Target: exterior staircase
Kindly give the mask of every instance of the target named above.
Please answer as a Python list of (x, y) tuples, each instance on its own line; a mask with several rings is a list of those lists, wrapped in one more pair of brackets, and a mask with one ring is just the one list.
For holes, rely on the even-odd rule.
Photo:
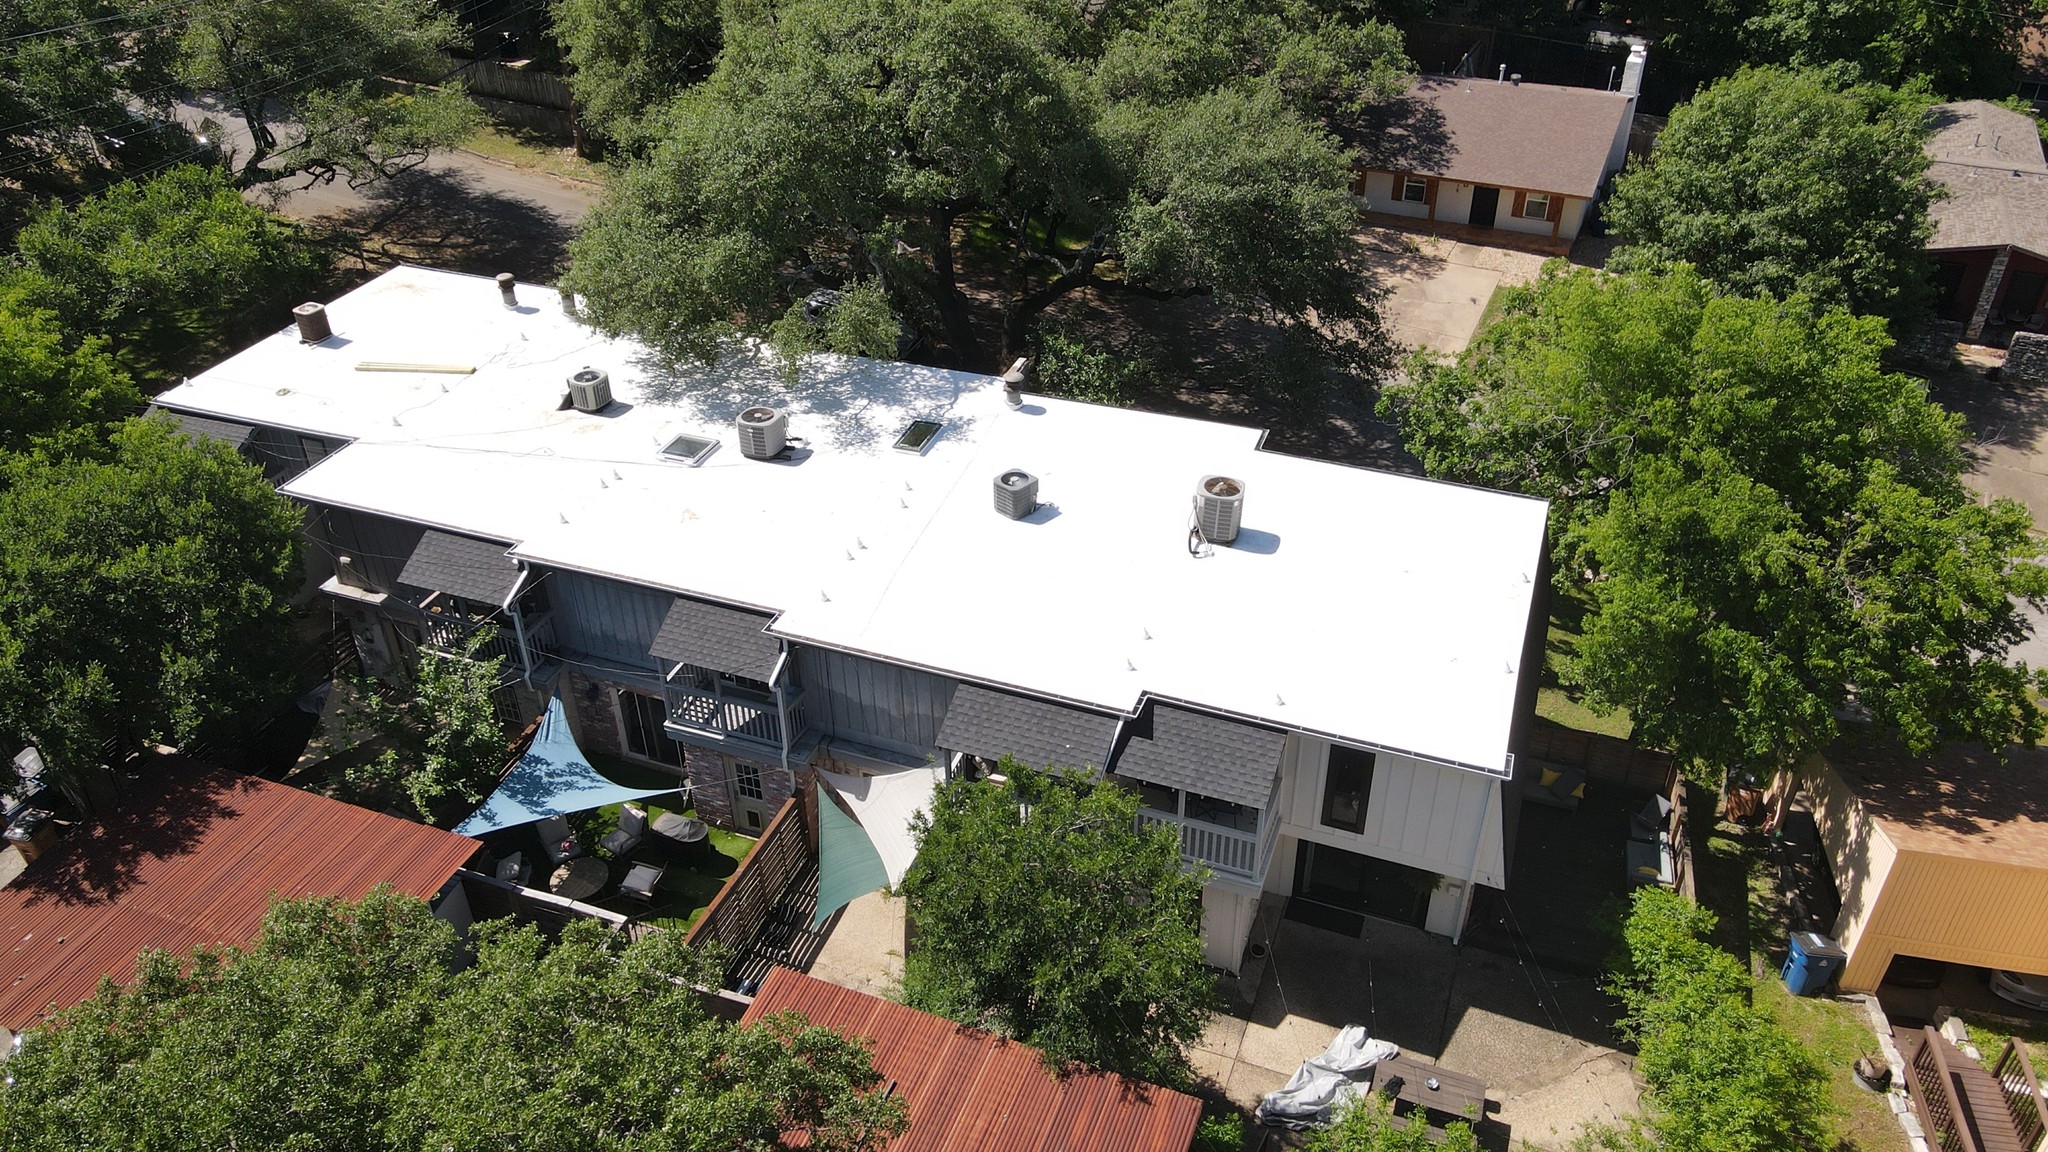
[(1908, 1093), (1933, 1145), (1943, 1152), (2037, 1152), (2048, 1129), (2048, 1103), (2044, 1103), (2040, 1084), (2025, 1054), (2014, 1041), (2009, 1041), (1989, 1071), (1970, 1058), (1933, 1027), (1923, 1027), (1919, 1035), (1901, 1034), (1911, 1045), (1906, 1078)]

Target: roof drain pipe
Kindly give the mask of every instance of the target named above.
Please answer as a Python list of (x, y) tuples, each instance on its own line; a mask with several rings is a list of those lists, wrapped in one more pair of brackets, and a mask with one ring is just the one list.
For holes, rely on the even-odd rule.
[[(1453, 946), (1459, 946), (1472, 903), (1479, 858), (1484, 848), (1488, 821), (1492, 815), (1495, 795), (1502, 790), (1502, 782), (1495, 780), (1489, 782), (1469, 867), (1465, 879), (1464, 891), (1461, 896), (1457, 923), (1452, 936)], [(1512, 759), (1510, 765), (1510, 778), (1512, 775)]]
[(520, 658), (522, 682), (527, 689), (532, 689), (532, 666), (522, 614), (517, 607), (517, 600), (524, 589), (531, 572), (525, 561), (515, 561), (519, 568), (519, 574), (500, 607), (512, 620)]
[(778, 640), (781, 652), (770, 674), (769, 682), (775, 693), (780, 739), (780, 761), (783, 772), (788, 775), (791, 771), (790, 756), (791, 736), (787, 703), (787, 687), (784, 675), (791, 657), (790, 647), (787, 640)]

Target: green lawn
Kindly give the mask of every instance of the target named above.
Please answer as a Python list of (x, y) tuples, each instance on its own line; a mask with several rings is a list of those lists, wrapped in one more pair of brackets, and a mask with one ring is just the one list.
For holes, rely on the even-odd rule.
[(1583, 617), (1588, 605), (1584, 596), (1575, 592), (1560, 593), (1553, 590), (1549, 598), (1550, 615), (1546, 635), (1546, 657), (1540, 680), (1536, 706), (1537, 715), (1565, 727), (1628, 740), (1633, 730), (1633, 721), (1626, 709), (1615, 709), (1604, 714), (1597, 712), (1586, 703), (1580, 690), (1561, 682), (1560, 673), (1563, 663), (1576, 653), (1581, 636)]
[(496, 162), (519, 168), (542, 171), (564, 178), (591, 183), (602, 183), (607, 175), (604, 166), (583, 159), (565, 142), (552, 139), (542, 134), (514, 126), (492, 123), (485, 126), (462, 142), (462, 148)]
[[(671, 860), (657, 889), (658, 900), (651, 906), (638, 900), (601, 896), (596, 903), (664, 928), (684, 931), (691, 927), (751, 849), (756, 840), (714, 827), (709, 830), (709, 849), (690, 861)], [(615, 827), (621, 805), (611, 805), (573, 819), (586, 844), (597, 845), (605, 833)], [(633, 767), (602, 756), (591, 757), (608, 774)], [(645, 804), (650, 824), (672, 809), (655, 804)], [(647, 845), (632, 854), (637, 858), (650, 853)], [(683, 808), (680, 814), (694, 816), (694, 808)], [(615, 881), (624, 870), (614, 866)], [(603, 850), (593, 847), (593, 854), (603, 856)]]
[(1979, 1050), (1987, 1067), (1998, 1058), (2008, 1039), (2018, 1039), (2025, 1047), (2028, 1058), (2038, 1077), (2048, 1072), (2048, 1022), (2016, 1025), (2004, 1019), (1991, 1019), (1969, 1011), (1958, 1012), (1967, 1029), (1971, 1041)]
[[(1766, 841), (1761, 833), (1723, 822), (1709, 839), (1709, 853), (1721, 861), (1744, 864), (1751, 972), (1757, 977), (1756, 1002), (1770, 1012), (1792, 1037), (1804, 1045), (1827, 1070), (1838, 1115), (1834, 1118), (1839, 1152), (1908, 1152), (1910, 1145), (1883, 1095), (1866, 1090), (1855, 1082), (1850, 1067), (1859, 1055), (1881, 1053), (1880, 1045), (1861, 1006), (1822, 997), (1801, 998), (1790, 995), (1775, 971), (1773, 949), (1783, 944), (1789, 926), (1783, 915)], [(1715, 909), (1725, 920), (1733, 910), (1724, 903)]]

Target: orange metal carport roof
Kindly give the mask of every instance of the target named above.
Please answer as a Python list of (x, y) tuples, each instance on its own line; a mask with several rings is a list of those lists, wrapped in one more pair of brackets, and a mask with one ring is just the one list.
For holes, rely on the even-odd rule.
[(1200, 1117), (1200, 1102), (1182, 1093), (1092, 1069), (1057, 1078), (1048, 1072), (1037, 1049), (780, 967), (773, 969), (742, 1019), (747, 1024), (784, 1011), (796, 1011), (815, 1025), (869, 1041), (877, 1070), (905, 1101), (909, 1112), (909, 1130), (888, 1146), (889, 1152), (921, 1152), (971, 1148), (991, 1152), (1186, 1152)]
[(273, 897), (335, 896), (358, 899), (380, 883), (421, 898), (433, 896), (478, 849), (477, 841), (274, 783), (167, 761), (104, 823), (61, 839), (0, 894), (0, 1025), (18, 1030), (38, 1022), (51, 1006), (66, 1008), (90, 995), (103, 975), (126, 982), (144, 946), (183, 952), (200, 945), (250, 945)]

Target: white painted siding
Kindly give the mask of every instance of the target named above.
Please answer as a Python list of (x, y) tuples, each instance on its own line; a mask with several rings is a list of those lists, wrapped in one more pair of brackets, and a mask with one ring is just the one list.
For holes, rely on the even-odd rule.
[(1583, 225), (1590, 201), (1576, 198), (1567, 198), (1559, 224), (1558, 236), (1563, 239), (1575, 239)]
[(1435, 219), (1453, 223), (1465, 223), (1469, 221), (1471, 208), (1473, 185), (1466, 183), (1459, 183), (1446, 180), (1439, 183)]
[(934, 753), (937, 733), (958, 683), (954, 679), (831, 650), (803, 647), (798, 652), (800, 683), (804, 686), (806, 714), (812, 725), (825, 733), (890, 751), (920, 757)]
[(1515, 192), (1511, 189), (1503, 189), (1495, 226), (1500, 230), (1535, 235), (1547, 238), (1552, 235), (1552, 223), (1546, 219), (1526, 219), (1513, 215)]
[(1203, 919), (1204, 963), (1234, 973), (1238, 971), (1257, 912), (1257, 897), (1211, 884), (1203, 889)]
[(1401, 200), (1399, 192), (1399, 178), (1390, 173), (1382, 172), (1368, 172), (1366, 179), (1367, 209), (1388, 214), (1420, 218), (1427, 218), (1427, 205)]
[(1475, 773), (1385, 753), (1377, 755), (1363, 835), (1323, 826), (1320, 817), (1328, 744), (1310, 737), (1301, 737), (1302, 751), (1296, 762), (1292, 798), (1283, 808), (1283, 833), (1461, 879), (1472, 869), (1477, 847), (1477, 883), (1504, 888), (1500, 781)]

